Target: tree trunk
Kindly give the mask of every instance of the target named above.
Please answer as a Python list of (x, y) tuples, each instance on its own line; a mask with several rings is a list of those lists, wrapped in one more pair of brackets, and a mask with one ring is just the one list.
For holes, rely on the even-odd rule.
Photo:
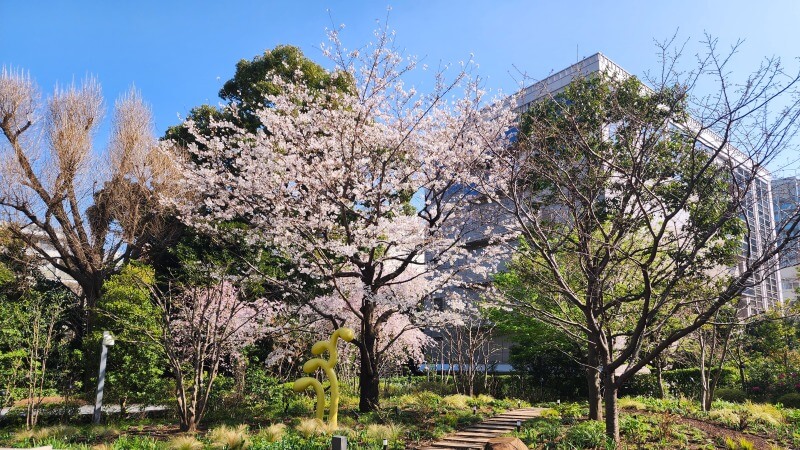
[(606, 370), (603, 377), (604, 385), (604, 398), (606, 433), (607, 437), (615, 442), (615, 447), (618, 446), (620, 438), (618, 407), (617, 396), (617, 388), (614, 373)]
[(360, 394), (359, 411), (363, 413), (373, 411), (377, 409), (379, 405), (379, 391), (380, 379), (378, 373), (377, 366), (374, 362), (374, 357), (366, 346), (361, 346), (360, 352), (361, 356), (360, 371), (359, 378)]
[(663, 368), (661, 364), (656, 364), (656, 369), (658, 388), (658, 392), (659, 398), (663, 399), (666, 398), (666, 394), (664, 386), (663, 375)]
[(589, 420), (602, 420), (602, 407), (601, 384), (600, 374), (597, 369), (599, 366), (599, 360), (595, 345), (589, 343), (588, 350), (586, 374), (588, 393), (589, 415)]
[(700, 401), (702, 410), (705, 412), (709, 411), (711, 402), (709, 392), (709, 377), (706, 373), (706, 342), (701, 332), (698, 339), (700, 350)]
[(193, 412), (190, 408), (184, 415), (181, 415), (180, 424), (180, 430), (183, 432), (195, 433), (197, 430), (197, 422)]
[(377, 331), (373, 325), (373, 319), (375, 304), (367, 299), (363, 304), (361, 310), (363, 316), (361, 325), (360, 360), (360, 371), (359, 375), (360, 395), (359, 408), (360, 412), (370, 412), (376, 410), (379, 405), (379, 398), (380, 380), (378, 372), (378, 366), (376, 346), (377, 342)]
[(98, 273), (93, 275), (85, 282), (80, 284), (84, 305), (84, 309), (82, 318), (82, 323), (77, 331), (78, 337), (82, 340), (86, 337), (91, 336), (94, 327), (97, 303), (101, 295), (103, 283), (103, 275)]

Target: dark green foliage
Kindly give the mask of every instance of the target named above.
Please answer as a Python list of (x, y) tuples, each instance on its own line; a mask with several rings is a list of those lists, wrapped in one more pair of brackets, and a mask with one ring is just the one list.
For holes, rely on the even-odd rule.
[[(677, 397), (681, 396), (698, 400), (700, 393), (700, 368), (688, 368), (663, 371), (663, 378), (671, 395)], [(645, 396), (656, 397), (658, 393), (657, 378), (655, 373), (648, 374), (637, 374), (625, 384), (620, 393), (625, 396)], [(723, 367), (718, 386), (721, 388), (734, 387), (739, 379), (735, 368)], [(712, 377), (716, 375), (718, 369), (714, 369), (710, 371)]]
[[(243, 59), (238, 62), (233, 78), (227, 81), (219, 92), (220, 99), (236, 105), (235, 112), (226, 109), (222, 110), (210, 105), (202, 105), (191, 110), (187, 119), (194, 122), (195, 132), (207, 137), (216, 136), (230, 136), (234, 131), (226, 126), (221, 127), (214, 124), (220, 122), (227, 122), (255, 133), (262, 125), (256, 114), (259, 109), (269, 106), (267, 96), (279, 94), (279, 89), (271, 79), (274, 75), (288, 82), (298, 82), (320, 91), (329, 86), (341, 91), (349, 91), (352, 87), (352, 81), (345, 76), (334, 77), (322, 67), (305, 57), (299, 47), (280, 45), (250, 60)], [(196, 141), (195, 135), (182, 123), (169, 128), (165, 135), (165, 139), (173, 139), (185, 146)]]
[(605, 427), (604, 423), (592, 420), (580, 422), (568, 429), (565, 438), (567, 442), (576, 448), (583, 449), (590, 449), (600, 447), (604, 447), (606, 442)]
[(734, 403), (744, 403), (747, 399), (746, 393), (740, 389), (734, 388), (720, 388), (715, 391), (715, 398), (726, 401)]
[(120, 273), (109, 278), (104, 285), (103, 293), (98, 303), (98, 325), (87, 343), (91, 358), (91, 366), (96, 367), (103, 331), (111, 331), (115, 338), (116, 344), (109, 349), (107, 371), (106, 402), (115, 402), (121, 405), (134, 403), (153, 404), (163, 404), (168, 397), (164, 394), (170, 391), (165, 378), (166, 359), (162, 349), (156, 341), (161, 338), (161, 312), (151, 300), (149, 286), (155, 282), (155, 274), (152, 268), (135, 264), (129, 264), (122, 269)]
[(635, 374), (620, 390), (620, 396), (642, 396), (657, 397), (659, 393), (658, 380), (656, 375), (651, 373), (652, 374)]
[(781, 404), (786, 408), (791, 408), (800, 409), (800, 393), (789, 393), (782, 396), (778, 398), (777, 403)]

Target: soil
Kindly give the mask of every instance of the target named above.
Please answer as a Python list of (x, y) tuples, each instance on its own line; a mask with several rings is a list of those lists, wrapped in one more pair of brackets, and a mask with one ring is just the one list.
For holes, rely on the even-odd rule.
[[(769, 449), (772, 443), (762, 436), (742, 432), (734, 430), (708, 422), (696, 419), (689, 418), (678, 415), (671, 415), (676, 422), (696, 428), (702, 431), (710, 438), (723, 442), (728, 438), (737, 441), (743, 438), (753, 443), (755, 449)], [(641, 410), (629, 410), (628, 413), (633, 412), (644, 415), (657, 415), (659, 414)]]
[(737, 441), (742, 438), (746, 439), (754, 444), (754, 449), (769, 449), (771, 444), (768, 440), (761, 436), (742, 432), (719, 426), (715, 424), (695, 419), (678, 416), (676, 420), (681, 423), (692, 426), (701, 430), (709, 436), (721, 439), (724, 442), (727, 437), (735, 441)]

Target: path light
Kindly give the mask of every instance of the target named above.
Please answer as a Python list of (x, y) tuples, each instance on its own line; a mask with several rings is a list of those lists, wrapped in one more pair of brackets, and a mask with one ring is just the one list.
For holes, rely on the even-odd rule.
[(477, 406), (473, 406), (473, 413), (474, 415), (477, 414)]
[(516, 431), (519, 433), (521, 430), (521, 420), (517, 420), (516, 423)]
[(331, 449), (334, 450), (347, 450), (347, 441), (346, 437), (342, 436), (333, 436), (332, 439)]
[(93, 418), (93, 424), (100, 424), (102, 404), (106, 368), (106, 364), (108, 351), (108, 347), (113, 346), (115, 343), (113, 335), (108, 331), (104, 331), (103, 333), (101, 354), (98, 379), (98, 384), (96, 396), (96, 400)]
[(388, 450), (388, 439), (383, 439), (383, 450)]
[(517, 407), (520, 408), (521, 408), (521, 402), (519, 399), (517, 402)]

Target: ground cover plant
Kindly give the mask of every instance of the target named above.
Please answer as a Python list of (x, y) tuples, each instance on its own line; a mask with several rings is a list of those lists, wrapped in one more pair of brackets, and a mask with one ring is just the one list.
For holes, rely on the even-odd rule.
[[(743, 414), (747, 411), (760, 418), (758, 424), (750, 424), (742, 430), (739, 425), (713, 418), (701, 410), (699, 403), (685, 400), (677, 401), (662, 401), (649, 398), (626, 398), (620, 400), (621, 407), (620, 424), (621, 438), (618, 449), (698, 449), (797, 448), (797, 422), (793, 418), (798, 412), (766, 405), (750, 404), (719, 415)], [(587, 420), (588, 409), (584, 405), (568, 404), (549, 404), (542, 416), (525, 422), (520, 431), (513, 433), (531, 448), (540, 449), (594, 449), (615, 448), (605, 435), (605, 428), (602, 422)], [(721, 410), (732, 405), (714, 404)], [(582, 411), (580, 416), (574, 417), (574, 411)]]
[[(237, 403), (233, 390), (229, 389), (226, 396), (217, 399), (221, 404), (208, 412), (206, 423), (195, 433), (183, 433), (170, 416), (155, 419), (119, 418), (113, 417), (108, 425), (45, 426), (28, 431), (18, 425), (0, 429), (0, 446), (21, 447), (48, 445), (61, 449), (151, 449), (155, 450), (246, 449), (328, 449), (333, 434), (346, 436), (351, 449), (382, 449), (382, 440), (387, 439), (390, 449), (402, 449), (432, 441), (454, 431), (506, 410), (530, 404), (517, 399), (497, 399), (485, 394), (472, 397), (459, 394), (446, 394), (452, 386), (409, 382), (407, 378), (396, 378), (386, 383), (386, 391), (393, 393), (382, 398), (382, 409), (367, 413), (358, 413), (358, 393), (348, 389), (342, 391), (338, 429), (331, 429), (313, 418), (314, 399), (308, 395), (292, 393), (288, 384), (276, 384), (269, 397), (251, 396)], [(443, 395), (428, 389), (433, 385)]]

